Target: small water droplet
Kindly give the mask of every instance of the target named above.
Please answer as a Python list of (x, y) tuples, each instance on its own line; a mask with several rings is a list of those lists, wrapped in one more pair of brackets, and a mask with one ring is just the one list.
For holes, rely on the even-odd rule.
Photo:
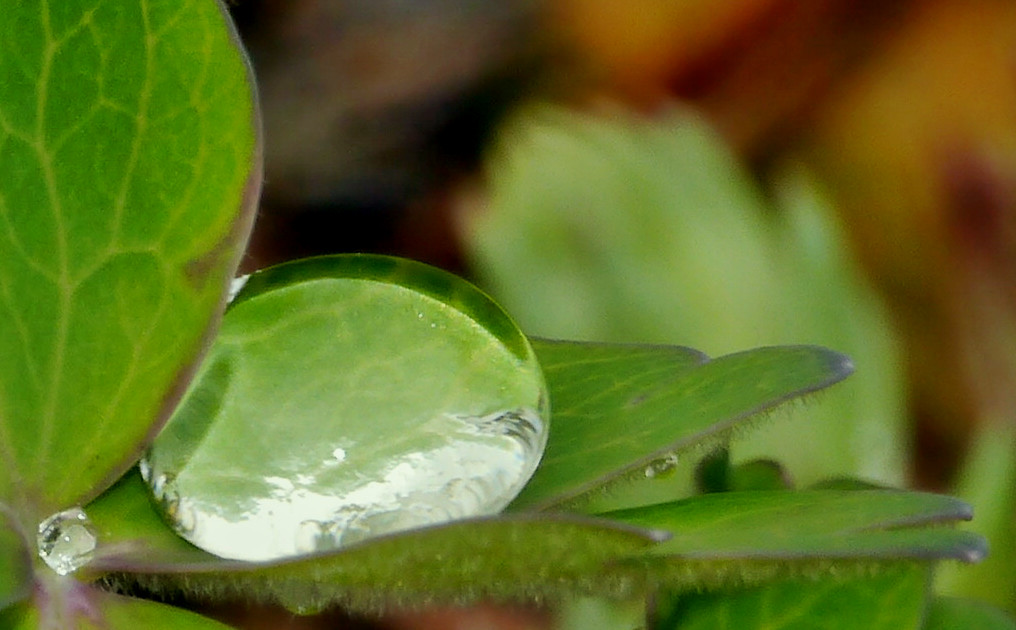
[(37, 540), (38, 554), (50, 568), (60, 575), (66, 575), (75, 571), (85, 565), (91, 560), (97, 544), (97, 537), (93, 527), (85, 512), (79, 506), (55, 514), (39, 523)]
[(645, 469), (644, 473), (646, 478), (653, 478), (664, 475), (674, 470), (679, 462), (679, 456), (675, 453), (671, 453), (662, 458), (656, 460), (650, 463)]

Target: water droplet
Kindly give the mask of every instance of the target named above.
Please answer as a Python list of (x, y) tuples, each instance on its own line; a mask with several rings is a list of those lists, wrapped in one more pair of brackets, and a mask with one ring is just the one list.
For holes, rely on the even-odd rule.
[[(213, 347), (205, 367), (142, 463), (142, 472), (164, 514), (178, 532), (198, 547), (225, 558), (260, 561), (328, 550), (387, 534), (501, 511), (519, 492), (538, 465), (547, 441), (547, 392), (535, 358), (525, 339), (508, 319), (481, 325), (470, 312), (497, 318), (500, 309), (474, 309), (469, 312), (404, 285), (407, 274), (393, 274), (404, 282), (327, 279), (337, 294), (320, 304), (309, 292), (300, 296), (297, 306), (316, 316), (289, 327), (277, 316), (297, 307), (275, 300), (273, 291), (251, 295), (231, 308)], [(454, 300), (487, 300), (480, 292), (455, 284)], [(428, 290), (452, 281), (443, 281), (422, 283)], [(325, 314), (342, 313), (342, 319), (330, 320)], [(279, 295), (294, 294), (298, 288), (288, 287)], [(327, 373), (327, 378), (307, 379), (308, 375)], [(232, 317), (244, 323), (232, 331)], [(266, 322), (264, 331), (252, 322)]]
[(50, 568), (60, 575), (66, 575), (75, 571), (90, 562), (97, 544), (97, 539), (93, 526), (84, 511), (79, 506), (54, 514), (39, 524), (37, 541), (38, 553)]
[(667, 473), (672, 472), (679, 462), (679, 456), (675, 453), (671, 453), (662, 458), (656, 460), (650, 463), (644, 470), (645, 477), (650, 478), (654, 478), (659, 476), (663, 476)]

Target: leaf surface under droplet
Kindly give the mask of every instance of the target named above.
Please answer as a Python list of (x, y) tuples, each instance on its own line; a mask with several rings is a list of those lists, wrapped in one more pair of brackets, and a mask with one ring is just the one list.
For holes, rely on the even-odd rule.
[(252, 85), (244, 57), (221, 4), (205, 0), (157, 1), (126, 3), (63, 0), (5, 3), (0, 19), (0, 329), (0, 499), (8, 499), (26, 522), (93, 497), (127, 470), (153, 426), (169, 414), (214, 326), (248, 232), (260, 179)]

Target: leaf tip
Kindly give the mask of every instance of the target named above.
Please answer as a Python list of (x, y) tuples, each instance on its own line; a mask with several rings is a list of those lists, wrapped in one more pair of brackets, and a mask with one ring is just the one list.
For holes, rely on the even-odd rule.
[(975, 564), (981, 562), (988, 556), (989, 550), (989, 546), (987, 540), (980, 535), (972, 534), (968, 539), (957, 545), (956, 549), (955, 558), (966, 564)]
[(833, 373), (838, 377), (836, 380), (842, 380), (854, 373), (856, 368), (852, 359), (847, 355), (833, 351), (828, 351), (830, 360), (830, 367)]

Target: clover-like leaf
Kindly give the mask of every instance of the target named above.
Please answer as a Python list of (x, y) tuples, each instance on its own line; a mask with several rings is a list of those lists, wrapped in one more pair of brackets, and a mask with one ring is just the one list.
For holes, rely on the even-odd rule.
[(582, 495), (672, 452), (729, 436), (757, 416), (790, 399), (828, 386), (848, 376), (853, 368), (845, 356), (821, 348), (802, 346), (761, 348), (706, 361), (702, 355), (681, 348), (591, 344), (537, 341), (534, 345), (546, 375), (554, 416), (554, 425), (543, 461), (533, 478), (512, 505), (512, 509), (545, 508)]
[(157, 565), (148, 563), (143, 556), (124, 556), (104, 563), (114, 582), (160, 591), (185, 594), (200, 599), (242, 599), (279, 603), (303, 613), (338, 604), (356, 610), (377, 612), (392, 607), (488, 601), (526, 601), (580, 593), (595, 593), (609, 596), (628, 595), (641, 584), (637, 571), (613, 565), (618, 559), (635, 554), (658, 541), (660, 533), (586, 517), (524, 514), (492, 518), (469, 519), (375, 538), (337, 551), (273, 563), (242, 563), (219, 560), (192, 564)]
[(149, 0), (121, 3), (74, 0), (14, 1), (0, 11), (0, 306), (0, 494), (27, 522), (94, 496), (128, 469), (153, 426), (172, 410), (214, 326), (248, 232), (259, 182), (253, 90), (242, 53), (221, 4), (204, 0)]
[(184, 542), (161, 520), (150, 501), (143, 480), (134, 472), (87, 507), (103, 545), (86, 571), (91, 578), (104, 577), (110, 584), (135, 587), (141, 585), (155, 591), (182, 592), (198, 598), (244, 597), (283, 603), (295, 609), (313, 610), (327, 604), (341, 603), (354, 608), (376, 610), (388, 605), (475, 601), (482, 598), (519, 599), (585, 591), (614, 596), (634, 584), (630, 568), (611, 568), (614, 560), (639, 553), (665, 536), (658, 532), (597, 519), (564, 516), (518, 515), (505, 518), (464, 521), (376, 538), (341, 550), (273, 563), (243, 563), (216, 558)]
[(842, 571), (853, 565), (862, 568), (883, 564), (948, 559), (975, 562), (984, 557), (987, 551), (984, 539), (972, 533), (938, 526), (971, 518), (970, 506), (954, 498), (932, 494), (886, 490), (812, 490), (795, 492), (781, 491), (729, 492), (696, 496), (676, 502), (606, 513), (601, 516), (646, 528), (655, 528), (671, 532), (674, 536), (649, 550), (648, 568), (658, 581), (671, 587), (703, 587), (756, 582), (777, 576), (826, 571), (835, 559)]
[(927, 567), (909, 566), (872, 576), (864, 576), (847, 579), (807, 580), (786, 580), (755, 588), (684, 595), (674, 599), (659, 615), (654, 628), (661, 630), (791, 630), (807, 628), (835, 628), (839, 630), (920, 630), (929, 576)]
[[(970, 506), (945, 496), (881, 490), (743, 492), (708, 495), (674, 503), (609, 513), (596, 521), (562, 515), (518, 514), (500, 518), (460, 522), (382, 537), (333, 552), (267, 564), (240, 563), (218, 559), (185, 543), (158, 517), (141, 480), (135, 472), (87, 507), (103, 542), (87, 572), (92, 577), (104, 577), (113, 584), (184, 593), (197, 598), (253, 597), (303, 610), (339, 603), (361, 610), (375, 610), (394, 604), (413, 605), (498, 599), (543, 598), (587, 593), (607, 596), (638, 595), (655, 583), (668, 590), (753, 584), (792, 576), (861, 575), (891, 571), (896, 564), (954, 558), (970, 562), (986, 552), (982, 538), (938, 525), (970, 517)], [(674, 535), (667, 541), (662, 528)]]

